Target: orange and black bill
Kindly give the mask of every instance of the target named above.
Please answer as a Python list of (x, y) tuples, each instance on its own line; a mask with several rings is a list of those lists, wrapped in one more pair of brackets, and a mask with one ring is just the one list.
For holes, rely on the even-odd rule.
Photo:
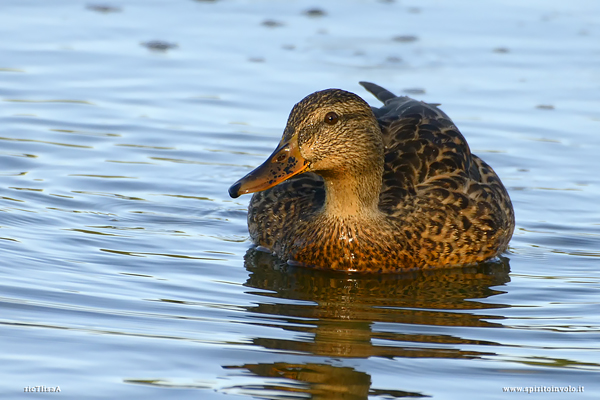
[(264, 163), (244, 177), (239, 180), (229, 188), (229, 193), (232, 198), (236, 198), (243, 194), (258, 192), (268, 189), (295, 175), (305, 172), (308, 168), (309, 164), (300, 153), (298, 143), (297, 136), (293, 136), (289, 141), (281, 144)]

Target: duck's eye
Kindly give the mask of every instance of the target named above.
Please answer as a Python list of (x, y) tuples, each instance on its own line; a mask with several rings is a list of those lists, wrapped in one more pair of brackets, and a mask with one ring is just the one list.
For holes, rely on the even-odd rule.
[(330, 125), (332, 125), (338, 122), (339, 118), (339, 116), (334, 112), (329, 112), (325, 115), (324, 122)]

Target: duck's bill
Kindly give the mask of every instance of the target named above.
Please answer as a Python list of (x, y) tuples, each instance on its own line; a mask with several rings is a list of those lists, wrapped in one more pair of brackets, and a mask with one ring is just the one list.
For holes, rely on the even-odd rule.
[(308, 169), (309, 163), (304, 159), (300, 153), (297, 138), (295, 135), (290, 141), (280, 145), (265, 162), (247, 175), (239, 180), (229, 188), (229, 193), (232, 198), (236, 198), (244, 194), (262, 191), (270, 188), (296, 175), (306, 171)]

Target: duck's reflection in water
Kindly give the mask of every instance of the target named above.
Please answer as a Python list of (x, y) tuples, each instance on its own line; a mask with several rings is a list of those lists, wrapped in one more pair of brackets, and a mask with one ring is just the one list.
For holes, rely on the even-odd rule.
[[(441, 270), (433, 270), (401, 275), (358, 275), (331, 273), (287, 266), (267, 253), (250, 249), (246, 255), (245, 264), (250, 274), (245, 286), (262, 290), (253, 293), (266, 300), (246, 309), (261, 316), (251, 323), (302, 333), (295, 340), (254, 337), (253, 344), (269, 349), (306, 353), (331, 358), (405, 357), (450, 358), (456, 359), (475, 358), (495, 354), (484, 350), (473, 350), (473, 346), (500, 345), (494, 342), (463, 337), (459, 334), (473, 327), (501, 327), (494, 321), (503, 317), (495, 315), (487, 315), (481, 310), (504, 307), (506, 305), (477, 301), (503, 292), (493, 287), (509, 282), (509, 265), (507, 259), (471, 267)], [(392, 397), (423, 396), (418, 393), (372, 389), (370, 375), (348, 367), (340, 367), (327, 364), (295, 364), (277, 362), (270, 364), (247, 364), (225, 368), (244, 369), (262, 377), (290, 378), (306, 385), (268, 389), (285, 393), (300, 392), (302, 398), (361, 399), (378, 392)]]

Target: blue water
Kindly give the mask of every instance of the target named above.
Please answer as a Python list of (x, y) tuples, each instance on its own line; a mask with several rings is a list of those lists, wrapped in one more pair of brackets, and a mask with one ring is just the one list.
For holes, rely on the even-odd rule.
[[(514, 398), (597, 399), (600, 395), (600, 176), (598, 172), (600, 148), (600, 6), (597, 1), (421, 1), (255, 1), (129, 0), (110, 2), (4, 0), (0, 14), (0, 274), (1, 399), (31, 397), (35, 387), (60, 388), (60, 399), (146, 398), (377, 399), (430, 396), (436, 399)], [(246, 222), (248, 195), (232, 201), (227, 194), (228, 186), (264, 160), (278, 141), (292, 105), (313, 91), (333, 87), (354, 91), (375, 106), (377, 102), (357, 84), (361, 80), (373, 81), (395, 92), (442, 105), (469, 141), (472, 151), (492, 165), (510, 191), (518, 225), (509, 251), (502, 260), (479, 267), (405, 276), (352, 276), (281, 267), (267, 255), (250, 251)], [(532, 394), (503, 392), (510, 387), (539, 390)], [(573, 393), (543, 393), (538, 391), (567, 386)]]

